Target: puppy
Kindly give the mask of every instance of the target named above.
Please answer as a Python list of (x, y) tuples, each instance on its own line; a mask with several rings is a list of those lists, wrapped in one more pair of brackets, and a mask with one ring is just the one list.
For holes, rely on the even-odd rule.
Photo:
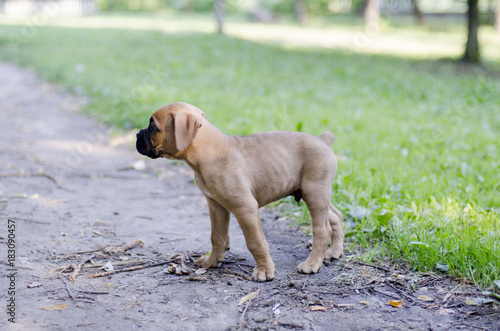
[(247, 246), (256, 261), (251, 280), (260, 281), (272, 280), (275, 276), (275, 267), (262, 231), (258, 209), (267, 204), (287, 196), (294, 196), (297, 201), (304, 200), (309, 208), (312, 220), (313, 242), (311, 254), (297, 268), (300, 273), (318, 273), (324, 260), (338, 259), (343, 253), (343, 216), (331, 203), (332, 184), (337, 171), (337, 161), (330, 147), (336, 138), (330, 131), (318, 136), (296, 132), (269, 132), (245, 136), (229, 136), (224, 134), (208, 121), (204, 113), (193, 105), (179, 102), (167, 105), (155, 111), (150, 120), (149, 127), (138, 132), (136, 146), (139, 153), (154, 159), (162, 157), (186, 162), (194, 171), (197, 184), (207, 199), (210, 214), (212, 251), (209, 256), (205, 256), (196, 261), (197, 265), (204, 268), (217, 267), (222, 261), (230, 243), (228, 234), (230, 213), (235, 216), (243, 232)]

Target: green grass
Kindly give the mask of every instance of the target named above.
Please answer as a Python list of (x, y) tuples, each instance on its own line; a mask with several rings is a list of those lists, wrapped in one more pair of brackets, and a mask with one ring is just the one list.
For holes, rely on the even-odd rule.
[[(24, 37), (23, 27), (12, 22), (0, 27), (0, 58), (34, 68), (43, 77), (88, 98), (89, 102), (83, 109), (105, 123), (128, 129), (146, 127), (150, 114), (161, 105), (176, 101), (185, 101), (199, 106), (213, 123), (228, 134), (248, 134), (270, 130), (300, 130), (316, 134), (329, 130), (338, 137), (333, 147), (339, 159), (339, 170), (334, 186), (333, 200), (346, 216), (346, 232), (353, 246), (361, 246), (370, 257), (408, 260), (417, 271), (436, 271), (437, 264), (449, 266), (449, 274), (466, 277), (480, 286), (488, 286), (500, 277), (500, 139), (500, 84), (498, 72), (466, 67), (451, 62), (364, 53), (316, 48), (291, 49), (208, 33), (186, 32), (165, 33), (154, 28), (142, 29), (78, 27), (79, 19), (74, 18), (70, 27), (51, 25), (36, 28), (35, 37)], [(431, 41), (433, 32), (412, 27), (408, 28)], [(498, 67), (499, 58), (493, 58), (487, 67)], [(304, 208), (299, 207), (302, 222), (308, 218)]]

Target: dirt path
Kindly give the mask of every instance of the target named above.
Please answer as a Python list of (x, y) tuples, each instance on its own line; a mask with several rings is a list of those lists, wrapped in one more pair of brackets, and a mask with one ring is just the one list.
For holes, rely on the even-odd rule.
[[(8, 322), (9, 315), (4, 313), (0, 321), (0, 330), (101, 330), (129, 330), (140, 328), (151, 330), (221, 330), (243, 326), (252, 329), (361, 330), (396, 329), (443, 330), (466, 328), (499, 329), (499, 319), (494, 307), (465, 306), (464, 288), (455, 288), (458, 284), (429, 275), (417, 275), (404, 270), (384, 270), (356, 264), (347, 257), (325, 268), (317, 275), (298, 275), (294, 268), (308, 255), (307, 238), (269, 210), (263, 213), (263, 225), (278, 272), (275, 282), (255, 283), (247, 280), (254, 262), (244, 244), (244, 240), (236, 221), (231, 222), (231, 253), (220, 268), (197, 274), (191, 258), (210, 249), (208, 211), (203, 197), (193, 183), (193, 176), (188, 168), (163, 160), (145, 160), (145, 169), (133, 163), (143, 159), (126, 140), (109, 138), (108, 130), (76, 111), (81, 103), (78, 99), (40, 80), (28, 70), (0, 63), (0, 133), (0, 166), (1, 264), (4, 275), (12, 272), (7, 264), (6, 246), (8, 235), (7, 223), (15, 225), (16, 254), (15, 295), (8, 294), (9, 282), (2, 276), (1, 297), (3, 302), (15, 297), (15, 324)], [(74, 283), (68, 279), (80, 262), (93, 254), (91, 262), (97, 264), (112, 263), (116, 269), (171, 261), (173, 254), (182, 254), (189, 275), (177, 275), (166, 272), (181, 269), (172, 264), (119, 273), (105, 277), (91, 278), (86, 276), (105, 271), (84, 266)], [(140, 238), (146, 244), (124, 251), (116, 248)], [(238, 306), (242, 297), (257, 290), (259, 294), (250, 301)], [(403, 308), (393, 308), (386, 303), (391, 299), (403, 301)], [(424, 294), (435, 301), (426, 302), (416, 298)], [(56, 305), (57, 310), (40, 309)]]

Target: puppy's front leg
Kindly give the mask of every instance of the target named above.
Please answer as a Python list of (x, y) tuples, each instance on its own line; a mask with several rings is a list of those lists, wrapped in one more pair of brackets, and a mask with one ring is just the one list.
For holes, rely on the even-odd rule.
[(230, 213), (222, 206), (214, 200), (208, 197), (207, 198), (211, 223), (211, 236), (212, 250), (209, 256), (204, 256), (196, 261), (196, 265), (206, 268), (210, 268), (217, 267), (223, 261), (225, 253), (229, 248), (229, 232)]
[(269, 252), (269, 247), (264, 237), (258, 212), (258, 205), (256, 201), (253, 201), (247, 206), (239, 208), (234, 211), (233, 212), (243, 232), (246, 241), (247, 247), (253, 255), (257, 265), (254, 269), (252, 276), (252, 280), (257, 281), (268, 281), (274, 279), (275, 275), (275, 266)]

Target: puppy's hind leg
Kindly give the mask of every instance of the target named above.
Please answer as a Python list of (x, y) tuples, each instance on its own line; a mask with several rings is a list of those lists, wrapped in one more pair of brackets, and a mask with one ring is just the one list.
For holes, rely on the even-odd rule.
[(312, 250), (308, 258), (303, 262), (299, 264), (297, 268), (299, 272), (308, 274), (312, 273), (316, 273), (321, 269), (329, 241), (331, 225), (329, 222), (329, 209), (331, 193), (330, 186), (318, 184), (310, 183), (307, 185), (303, 185), (302, 190), (305, 203), (306, 202), (310, 212), (312, 220), (313, 244)]
[(212, 250), (210, 255), (202, 257), (196, 261), (196, 265), (206, 268), (212, 268), (217, 267), (223, 261), (225, 253), (229, 248), (229, 231), (230, 213), (222, 206), (214, 200), (208, 197), (207, 198), (211, 223), (211, 236)]
[(328, 216), (329, 226), (330, 224), (331, 229), (330, 233), (331, 237), (331, 243), (325, 254), (325, 260), (329, 260), (338, 259), (343, 255), (343, 242), (344, 238), (343, 231), (343, 216), (341, 212), (332, 204), (330, 204)]

